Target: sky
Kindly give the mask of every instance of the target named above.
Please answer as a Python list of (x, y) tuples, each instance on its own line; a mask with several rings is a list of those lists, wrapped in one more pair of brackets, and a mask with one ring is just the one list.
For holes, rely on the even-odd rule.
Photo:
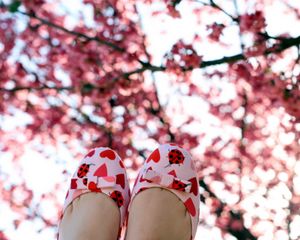
[[(138, 10), (140, 14), (142, 22), (142, 27), (147, 37), (149, 44), (149, 52), (154, 56), (153, 60), (153, 64), (160, 65), (164, 54), (169, 50), (174, 43), (181, 38), (188, 42), (191, 40), (197, 27), (195, 16), (191, 13), (192, 9), (191, 4), (184, 0), (180, 5), (179, 11), (183, 17), (175, 20), (169, 17), (159, 18), (153, 18), (150, 11), (162, 9), (159, 3), (153, 5), (151, 9), (147, 6), (141, 3), (138, 4)], [(29, 146), (21, 159), (24, 177), (28, 185), (34, 192), (35, 196), (37, 200), (43, 193), (53, 191), (56, 182), (48, 179), (56, 179), (56, 181), (61, 181), (68, 182), (65, 176), (61, 175), (62, 170), (67, 168), (70, 175), (77, 167), (78, 162), (73, 160), (67, 149), (61, 144), (58, 152), (54, 147), (48, 146), (43, 150), (51, 158), (45, 159), (42, 154), (32, 151)], [(16, 216), (5, 203), (0, 202), (0, 213), (7, 218), (0, 218), (0, 229), (6, 229), (6, 233), (10, 239), (17, 240), (25, 239), (38, 240), (48, 240), (54, 237), (54, 231), (45, 229), (39, 233), (35, 230), (41, 228), (41, 222), (36, 222), (24, 221), (16, 231), (10, 223), (9, 219), (14, 219)], [(291, 25), (292, 17), (285, 15), (284, 18), (280, 18), (282, 7), (277, 0), (271, 9), (267, 10), (268, 28), (269, 34), (274, 35), (286, 31), (295, 36), (300, 35), (300, 26)], [(93, 21), (92, 8), (88, 5), (82, 5), (81, 0), (63, 1), (57, 14), (67, 14), (66, 27), (72, 29), (76, 24), (80, 12), (84, 13), (86, 26), (93, 26)], [(159, 94), (160, 99), (163, 105), (169, 100), (170, 107), (175, 106), (178, 102), (177, 89), (172, 88), (171, 84), (163, 73), (155, 73), (156, 84), (158, 84)], [(197, 53), (201, 53), (205, 56), (204, 60), (220, 58), (226, 55), (231, 55), (240, 53), (240, 49), (239, 44), (235, 44), (230, 48), (225, 49), (211, 49), (209, 43), (196, 46)], [(14, 170), (14, 166), (12, 162), (10, 154), (1, 154), (1, 171), (9, 174), (9, 184), (13, 183), (17, 184), (21, 183), (19, 172)], [(183, 98), (187, 113), (194, 114), (194, 107), (196, 106), (203, 110), (196, 112), (201, 116), (207, 113), (208, 107), (205, 102), (198, 99), (188, 98)], [(218, 240), (222, 239), (221, 232), (216, 228), (210, 228), (200, 227), (195, 238), (197, 240), (203, 239)], [(23, 121), (14, 121), (9, 117), (4, 119), (1, 124), (3, 128), (8, 130), (15, 127), (14, 122), (17, 126), (21, 122), (24, 124), (30, 121), (30, 118), (20, 112), (13, 111), (16, 113), (15, 118)], [(224, 33), (223, 40), (228, 43), (239, 42), (239, 40), (236, 27), (232, 27)], [(222, 98), (225, 100), (235, 97), (234, 87), (226, 83), (222, 83), (222, 87), (226, 89)], [(203, 78), (199, 69), (193, 72), (193, 78), (208, 85)], [(54, 207), (45, 202), (40, 206), (41, 212), (51, 215), (51, 212), (47, 209)], [(62, 204), (67, 188), (67, 183), (66, 188), (59, 191), (57, 196)], [(19, 29), (22, 30), (26, 23), (26, 17), (19, 16)], [(235, 13), (234, 4), (227, 4), (226, 9), (228, 12)], [(204, 205), (201, 209), (201, 215), (205, 216), (209, 215), (209, 210)], [(207, 122), (202, 122), (202, 127), (209, 128), (210, 122), (215, 119), (207, 118)], [(64, 72), (58, 71), (58, 75), (67, 80)], [(199, 35), (205, 34), (205, 29), (199, 29)], [(33, 166), (40, 171), (32, 171), (32, 166)], [(228, 236), (227, 240), (232, 240), (236, 238)], [(153, 81), (149, 74), (147, 81)], [(129, 177), (134, 178), (134, 173), (131, 172)], [(175, 120), (179, 123), (183, 120), (179, 118)], [(211, 222), (213, 226), (214, 219), (211, 215)], [(240, 5), (239, 9), (241, 12), (244, 6)], [(140, 147), (148, 143), (142, 142)], [(300, 216), (296, 222), (300, 223)], [(203, 144), (204, 148), (209, 142)], [(281, 204), (275, 201), (274, 204)], [(18, 49), (15, 49), (17, 55)], [(168, 92), (162, 89), (168, 89)], [(81, 149), (83, 153), (85, 149)]]

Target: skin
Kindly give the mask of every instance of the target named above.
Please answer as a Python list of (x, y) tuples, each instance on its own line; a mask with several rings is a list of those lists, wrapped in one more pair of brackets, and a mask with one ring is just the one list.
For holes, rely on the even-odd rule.
[[(178, 197), (170, 191), (160, 188), (151, 188), (137, 194), (133, 200), (129, 214), (127, 230), (125, 240), (190, 240), (191, 234), (191, 219), (184, 205)], [(87, 193), (77, 198), (67, 207), (62, 220), (59, 231), (60, 240), (116, 240), (118, 235), (120, 216), (119, 210), (114, 201), (104, 194), (94, 193)]]
[(181, 200), (176, 195), (169, 191), (161, 188), (152, 188), (143, 191), (136, 195), (136, 196), (133, 200), (129, 215), (127, 231), (125, 240), (137, 240), (135, 239), (144, 240), (190, 240), (191, 234), (191, 221), (190, 216)]
[(115, 202), (111, 198), (106, 195), (102, 193), (95, 193), (91, 192), (91, 193), (84, 194), (74, 200), (67, 208), (64, 214), (59, 230), (59, 240), (116, 240), (118, 235), (120, 219), (120, 213), (118, 208)]

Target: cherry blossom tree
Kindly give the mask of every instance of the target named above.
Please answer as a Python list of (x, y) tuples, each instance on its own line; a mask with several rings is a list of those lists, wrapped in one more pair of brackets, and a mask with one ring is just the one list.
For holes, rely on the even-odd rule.
[[(196, 161), (201, 187), (201, 218), (198, 235), (205, 231), (220, 235), (222, 239), (298, 239), (297, 225), (300, 221), (299, 211), (300, 201), (300, 148), (299, 144), (300, 126), (300, 49), (300, 11), (294, 0), (226, 1), (209, 0), (139, 1), (97, 1), (85, 0), (81, 5), (92, 9), (92, 23), (87, 23), (83, 9), (79, 11), (75, 25), (68, 24), (68, 10), (63, 8), (63, 1), (25, 0), (21, 1), (0, 1), (0, 116), (1, 155), (10, 154), (14, 170), (22, 180), (22, 184), (12, 184), (7, 173), (0, 168), (1, 201), (16, 215), (11, 223), (17, 231), (23, 221), (39, 221), (42, 231), (47, 228), (55, 229), (59, 216), (62, 203), (57, 193), (62, 192), (67, 181), (57, 182), (52, 192), (46, 192), (37, 200), (23, 175), (20, 160), (27, 146), (47, 157), (47, 153), (43, 146), (65, 146), (75, 159), (80, 159), (88, 149), (98, 146), (108, 146), (116, 150), (125, 161), (130, 172), (134, 174), (152, 149), (148, 146), (164, 142), (175, 142), (191, 151)], [(147, 9), (154, 22), (179, 21), (188, 17), (192, 18), (196, 27), (192, 29), (193, 35), (188, 41), (182, 36), (157, 61), (149, 35), (143, 23), (141, 8)], [(50, 202), (55, 215), (50, 216), (39, 210), (42, 201)], [(274, 13), (278, 19), (292, 26), (286, 30), (274, 27)], [(0, 239), (9, 239), (6, 229), (0, 226)], [(168, 28), (156, 36), (163, 44)], [(61, 175), (68, 177), (72, 172), (64, 166)], [(186, 17), (184, 9), (188, 9), (191, 15)], [(5, 128), (4, 123), (15, 127)]]

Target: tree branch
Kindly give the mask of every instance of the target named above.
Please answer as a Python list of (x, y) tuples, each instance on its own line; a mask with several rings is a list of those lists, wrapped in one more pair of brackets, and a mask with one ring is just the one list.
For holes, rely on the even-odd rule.
[[(159, 98), (158, 91), (156, 84), (156, 79), (154, 74), (155, 69), (150, 63), (151, 59), (151, 56), (147, 50), (145, 43), (146, 36), (143, 33), (143, 40), (144, 38), (143, 45), (143, 49), (144, 49), (147, 60), (147, 62), (139, 61), (141, 65), (145, 68), (149, 68), (154, 70), (154, 71), (151, 72), (151, 75), (153, 83), (153, 88), (155, 96), (155, 100), (156, 100), (158, 105), (155, 109), (152, 103), (150, 108), (148, 111), (153, 115), (158, 118), (161, 123), (165, 126), (166, 126), (168, 134), (170, 138), (170, 142), (176, 141), (175, 140), (175, 134), (171, 132), (170, 128), (170, 124), (168, 120), (165, 115), (165, 112)], [(143, 29), (142, 21), (142, 17), (139, 13), (139, 23)], [(176, 7), (176, 5), (180, 3), (180, 0), (179, 1), (173, 2), (173, 6)]]
[[(16, 12), (26, 16), (33, 19), (39, 20), (41, 24), (48, 25), (46, 26), (52, 27), (59, 30), (69, 34), (75, 36), (79, 38), (82, 38), (88, 41), (95, 41), (101, 44), (120, 52), (125, 52), (125, 49), (121, 48), (115, 44), (105, 40), (103, 40), (98, 37), (91, 37), (79, 32), (70, 30), (67, 29), (54, 23), (47, 20), (38, 16), (34, 13), (22, 12), (24, 11), (17, 10)], [(6, 8), (7, 10), (8, 6), (7, 5), (1, 4), (0, 7), (2, 8)]]
[[(145, 67), (142, 67), (142, 68), (134, 70), (130, 72), (127, 72), (123, 73), (116, 77), (110, 80), (107, 84), (103, 85), (96, 85), (89, 83), (83, 83), (80, 87), (82, 93), (85, 93), (95, 89), (95, 90), (104, 91), (104, 90), (109, 88), (121, 78), (129, 79), (130, 76), (137, 73), (141, 73), (145, 71)], [(0, 93), (1, 91), (8, 92), (15, 92), (23, 90), (33, 91), (36, 90), (52, 90), (63, 91), (65, 90), (70, 91), (74, 91), (76, 88), (73, 86), (60, 87), (56, 86), (51, 87), (46, 85), (42, 85), (42, 86), (35, 87), (27, 86), (17, 86), (13, 88), (0, 88)]]
[[(69, 34), (79, 37), (83, 38), (89, 41), (95, 41), (101, 44), (103, 44), (116, 50), (124, 53), (124, 49), (120, 48), (112, 43), (104, 41), (97, 37), (90, 37), (80, 32), (72, 31), (41, 18), (37, 16), (33, 13), (22, 12), (18, 10), (18, 12), (32, 18), (38, 19), (41, 23), (46, 24), (51, 27), (56, 28)], [(108, 87), (114, 84), (120, 78), (124, 78), (129, 79), (130, 76), (134, 74), (142, 73), (148, 70), (153, 73), (159, 71), (167, 71), (166, 67), (162, 66), (154, 66), (149, 62), (144, 62), (141, 60), (137, 60), (141, 63), (142, 67), (132, 71), (123, 73), (109, 81), (105, 86), (98, 86), (90, 84), (87, 86), (93, 89), (103, 90)], [(273, 53), (279, 53), (293, 46), (299, 46), (300, 42), (300, 36), (294, 38), (272, 37), (265, 33), (258, 33), (266, 38), (264, 39), (275, 39), (280, 42), (275, 44), (266, 50), (262, 55), (266, 56)], [(247, 59), (247, 57), (242, 53), (230, 56), (226, 56), (222, 58), (208, 61), (203, 61), (198, 68), (203, 68), (216, 65), (227, 63), (233, 63), (238, 61)], [(18, 86), (12, 89), (0, 88), (0, 91), (4, 91), (13, 92), (20, 90), (34, 90), (55, 89), (59, 91), (64, 90), (74, 90), (74, 86), (66, 87), (46, 87), (48, 86), (34, 87)], [(199, 1), (203, 4), (211, 6), (222, 10), (213, 0), (210, 0), (210, 4)], [(194, 70), (197, 67), (181, 67), (182, 72)], [(1, 7), (7, 8), (8, 7), (2, 4)], [(83, 84), (83, 89), (85, 86)]]
[[(146, 50), (146, 54), (148, 62), (139, 61), (145, 69), (152, 71), (152, 74), (151, 74), (153, 82), (153, 87), (155, 92), (155, 96), (158, 106), (155, 110), (152, 105), (150, 111), (154, 116), (159, 118), (162, 124), (167, 125), (167, 130), (170, 137), (170, 141), (175, 141), (175, 135), (171, 132), (170, 127), (169, 119), (164, 118), (164, 110), (159, 99), (158, 92), (155, 83), (155, 77), (153, 73), (156, 71), (162, 71), (166, 69), (163, 67), (157, 67), (153, 66), (149, 63), (150, 56)], [(243, 224), (243, 228), (240, 230), (236, 230), (229, 227), (225, 230), (229, 233), (234, 236), (239, 240), (258, 240)], [(200, 186), (205, 189), (208, 193), (210, 197), (217, 199), (221, 203), (219, 211), (219, 217), (224, 209), (227, 203), (222, 202), (209, 188), (206, 184), (203, 179), (199, 181)], [(230, 214), (232, 219), (237, 219), (242, 221), (242, 213), (230, 210)], [(229, 61), (235, 60), (240, 58), (243, 59), (243, 55), (241, 53), (240, 55), (234, 56), (230, 59), (229, 57), (228, 60)], [(211, 62), (202, 62), (201, 67), (206, 67), (203, 65), (207, 64), (207, 67)], [(200, 195), (200, 201), (205, 202), (204, 196)], [(144, 157), (142, 152), (139, 154)], [(245, 98), (245, 106), (247, 101)]]
[[(124, 78), (128, 79), (131, 75), (144, 72), (148, 70), (152, 72), (166, 71), (166, 67), (162, 66), (154, 66), (148, 62), (144, 62), (140, 60), (139, 61), (142, 65), (142, 67), (132, 71), (123, 73), (109, 81), (109, 83), (104, 86), (98, 86), (87, 83), (93, 89), (103, 90), (109, 87), (119, 80), (117, 79)], [(299, 36), (295, 38), (290, 38), (282, 39), (280, 43), (272, 46), (266, 50), (262, 56), (266, 56), (275, 53), (279, 53), (293, 46), (300, 46), (300, 36)], [(240, 53), (240, 54), (233, 55), (228, 57), (224, 57), (219, 59), (207, 61), (203, 61), (198, 68), (203, 68), (217, 65), (227, 63), (233, 63), (242, 60), (246, 60), (247, 58), (246, 56)], [(20, 90), (34, 90), (55, 89), (60, 91), (63, 90), (74, 90), (74, 87), (70, 86), (71, 87), (46, 87), (48, 86), (34, 87), (18, 86), (12, 89), (0, 88), (0, 91), (13, 92)], [(194, 67), (189, 67), (187, 68), (183, 67), (180, 69), (184, 72), (186, 71), (190, 71), (197, 68)], [(86, 83), (83, 87), (87, 86)]]
[[(281, 38), (280, 37), (281, 41), (279, 44), (275, 44), (271, 47), (266, 50), (261, 56), (265, 56), (269, 55), (273, 53), (279, 53), (291, 47), (300, 45), (300, 36), (299, 36), (295, 38), (284, 38), (286, 39)], [(246, 60), (247, 58), (244, 54), (240, 53), (235, 55), (230, 56), (226, 56), (222, 58), (214, 60), (207, 61), (203, 61), (200, 65), (199, 68), (203, 68), (216, 65), (227, 63), (233, 63), (242, 60)], [(160, 71), (164, 71), (167, 69), (166, 68), (162, 66), (158, 67), (159, 66), (154, 66), (148, 63), (144, 63), (143, 65), (145, 68), (145, 70), (149, 70), (153, 72)], [(191, 67), (186, 68), (182, 67), (182, 71), (190, 71), (197, 68)], [(273, 37), (271, 38), (275, 38), (277, 37)]]
[[(33, 13), (29, 13), (18, 11), (20, 13), (39, 20), (42, 23), (60, 30), (75, 36), (83, 38), (89, 41), (95, 41), (101, 44), (103, 44), (116, 50), (122, 52), (126, 51), (125, 50), (109, 42), (104, 41), (97, 37), (91, 37), (79, 32), (69, 30), (62, 27), (39, 17), (38, 17)], [(298, 46), (300, 43), (300, 36), (294, 38), (272, 37), (265, 33), (259, 33), (267, 39), (277, 39), (280, 43), (269, 48), (265, 51), (262, 55), (266, 56), (273, 53), (279, 53), (293, 46)], [(209, 61), (204, 61), (200, 64), (199, 68), (203, 68), (216, 65), (227, 63), (232, 63), (241, 60), (245, 60), (247, 57), (241, 53), (231, 56)], [(137, 69), (133, 71), (125, 73), (113, 79), (114, 83), (119, 77), (123, 77), (127, 78), (131, 75), (137, 73), (141, 73), (149, 69), (152, 72), (161, 71), (165, 71), (167, 67), (161, 66), (154, 66), (148, 62), (144, 62), (140, 60), (138, 61), (142, 64), (142, 68)], [(190, 71), (196, 68), (194, 67), (181, 67), (182, 71)], [(213, 0), (210, 0), (210, 6), (221, 9)], [(209, 5), (209, 4), (199, 1), (203, 4)]]
[(103, 45), (105, 45), (117, 51), (121, 52), (125, 52), (125, 49), (121, 48), (113, 43), (103, 40), (98, 37), (91, 37), (79, 32), (75, 31), (69, 30), (63, 27), (49, 21), (40, 17), (36, 16), (36, 14), (32, 13), (23, 12), (18, 10), (18, 13), (28, 16), (28, 17), (36, 19), (40, 21), (41, 23), (57, 29), (69, 34), (73, 35), (77, 37), (82, 38), (88, 41), (95, 41)]
[(196, 0), (194, 1), (202, 4), (205, 6), (209, 6), (211, 7), (219, 10), (229, 17), (235, 22), (239, 22), (239, 21), (238, 17), (234, 17), (234, 16), (230, 14), (214, 2), (214, 0), (210, 0), (210, 3), (206, 3), (200, 0)]
[[(228, 225), (226, 229), (222, 229), (228, 232), (239, 240), (257, 240), (257, 237), (254, 236), (250, 231), (250, 230), (245, 227), (243, 223), (243, 228), (241, 229), (233, 229), (229, 226)], [(209, 197), (217, 199), (220, 203), (220, 205), (218, 209), (217, 210), (217, 216), (220, 216), (226, 206), (226, 203), (225, 203), (218, 198), (210, 189), (203, 179), (202, 178), (199, 182), (200, 186), (208, 193)], [(232, 210), (229, 211), (231, 218), (231, 219), (243, 221), (243, 216), (241, 212), (237, 212)], [(205, 203), (205, 199), (202, 195), (201, 197), (201, 201)]]
[[(245, 43), (244, 45), (243, 37), (240, 26), (239, 24), (238, 27), (239, 25), (238, 30), (239, 33), (238, 33), (240, 41), (241, 52), (244, 53)], [(237, 18), (240, 19), (239, 9), (238, 5), (237, 0), (233, 0), (233, 2)]]
[(75, 88), (73, 87), (58, 87), (56, 86), (52, 87), (44, 85), (42, 86), (37, 87), (23, 86), (17, 86), (13, 88), (8, 89), (4, 88), (0, 88), (0, 91), (11, 92), (15, 92), (23, 90), (33, 91), (36, 90), (43, 90), (48, 89), (46, 90), (51, 90), (51, 89), (59, 91), (68, 90), (72, 90)]
[(156, 80), (154, 75), (152, 72), (153, 87), (155, 95), (156, 100), (158, 104), (158, 108), (154, 108), (152, 104), (151, 105), (150, 113), (159, 118), (160, 122), (165, 126), (166, 126), (167, 132), (170, 138), (170, 142), (174, 142), (176, 140), (175, 135), (175, 134), (171, 132), (170, 127), (169, 119), (167, 119), (167, 117), (163, 108), (160, 102), (158, 94), (158, 90), (155, 81), (156, 83)]

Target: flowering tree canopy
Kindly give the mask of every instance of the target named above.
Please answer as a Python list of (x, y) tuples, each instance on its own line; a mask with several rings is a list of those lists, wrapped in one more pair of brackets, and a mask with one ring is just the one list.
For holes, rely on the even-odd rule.
[[(175, 142), (191, 151), (195, 159), (201, 186), (201, 215), (199, 239), (205, 231), (220, 235), (220, 239), (299, 239), (300, 233), (295, 225), (300, 224), (299, 208), (300, 204), (300, 148), (299, 144), (300, 124), (300, 11), (294, 0), (227, 1), (205, 0), (142, 0), (138, 1), (118, 0), (83, 0), (73, 25), (64, 1), (26, 0), (22, 1), (0, 1), (0, 156), (9, 153), (13, 169), (23, 181), (18, 185), (9, 179), (10, 173), (0, 169), (1, 202), (15, 213), (11, 224), (16, 231), (24, 221), (38, 221), (41, 232), (49, 228), (55, 229), (62, 203), (56, 193), (64, 191), (66, 182), (57, 182), (53, 191), (44, 193), (37, 199), (22, 174), (21, 158), (27, 146), (48, 158), (45, 146), (51, 146), (57, 149), (62, 145), (69, 150), (74, 158), (79, 159), (88, 149), (98, 146), (109, 146), (118, 152), (133, 175), (151, 150), (150, 146), (165, 142)], [(185, 29), (177, 28), (178, 37), (165, 52), (156, 50), (146, 24), (160, 23), (161, 32), (156, 32), (155, 38), (162, 45), (167, 41), (168, 29), (166, 22), (176, 24), (184, 19), (192, 19), (193, 25), (186, 25), (192, 35), (188, 38), (181, 33)], [(39, 202), (48, 201), (55, 213), (50, 216), (40, 209)], [(0, 224), (0, 239), (9, 239), (9, 233)], [(68, 177), (72, 171), (65, 166), (60, 175)], [(151, 17), (149, 22), (144, 21), (145, 8)], [(88, 21), (85, 9), (90, 9), (92, 18)], [(289, 26), (285, 29), (275, 26), (281, 22)]]

